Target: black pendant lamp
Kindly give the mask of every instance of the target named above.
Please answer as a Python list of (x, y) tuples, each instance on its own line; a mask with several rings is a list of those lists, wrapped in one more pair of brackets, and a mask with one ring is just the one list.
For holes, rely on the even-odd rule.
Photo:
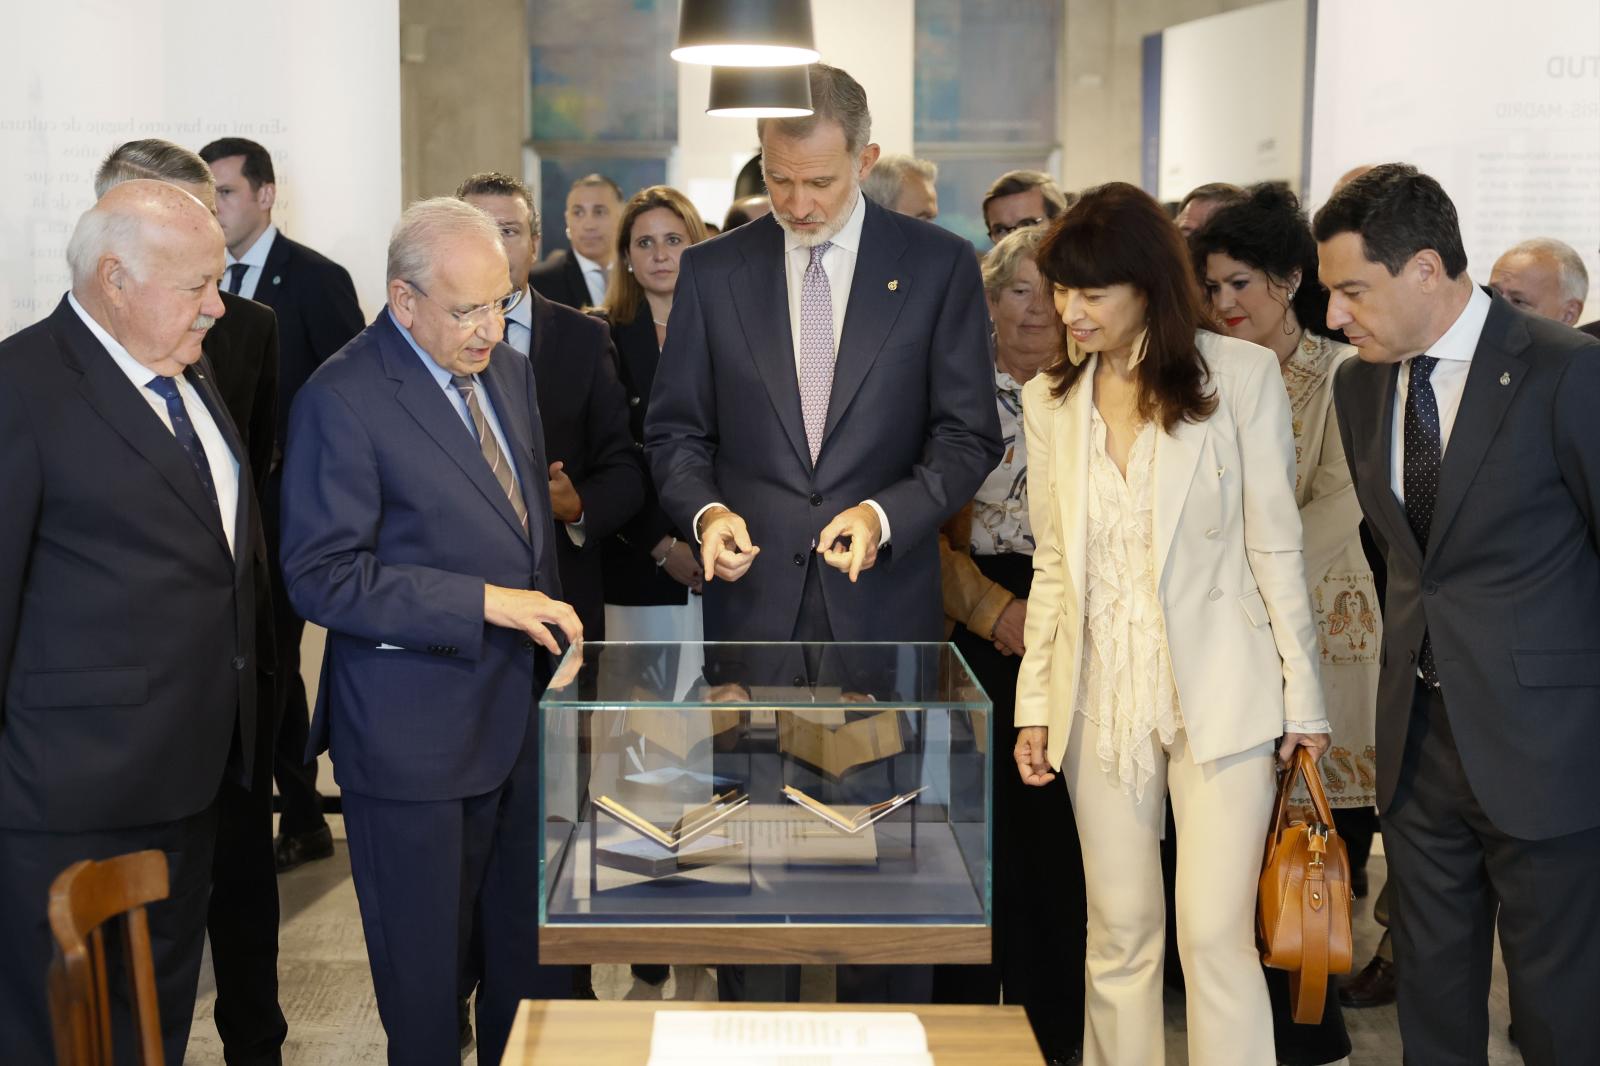
[(795, 66), (816, 62), (821, 56), (816, 47), (810, 0), (681, 0), (677, 44), (670, 56), (677, 61), (702, 65), (753, 67)]
[(800, 117), (813, 114), (808, 66), (758, 67), (718, 67), (712, 69), (707, 114), (721, 117), (752, 118)]

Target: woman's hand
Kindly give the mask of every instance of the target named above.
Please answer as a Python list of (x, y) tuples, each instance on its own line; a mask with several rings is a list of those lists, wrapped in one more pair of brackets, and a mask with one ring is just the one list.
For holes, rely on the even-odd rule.
[(1019, 729), (1013, 756), (1023, 783), (1032, 786), (1043, 786), (1054, 780), (1056, 776), (1050, 769), (1047, 754), (1047, 727), (1023, 727)]
[(1024, 639), (1027, 601), (1021, 598), (1012, 600), (1002, 611), (995, 624), (993, 635), (994, 647), (1003, 654), (1021, 657), (1025, 652), (1025, 643)]
[(1311, 751), (1314, 761), (1319, 760), (1331, 746), (1331, 735), (1327, 733), (1306, 734), (1302, 733), (1285, 733), (1280, 744), (1278, 755), (1280, 764), (1286, 768), (1291, 765), (1295, 747), (1305, 747)]

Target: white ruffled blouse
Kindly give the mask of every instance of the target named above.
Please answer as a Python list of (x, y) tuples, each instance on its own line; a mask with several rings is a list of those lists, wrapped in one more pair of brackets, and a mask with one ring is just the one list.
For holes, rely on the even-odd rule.
[(1183, 725), (1157, 588), (1153, 547), (1153, 512), (1157, 426), (1148, 422), (1140, 431), (1130, 451), (1125, 478), (1107, 451), (1107, 424), (1091, 404), (1091, 452), (1088, 465), (1087, 573), (1085, 595), (1085, 637), (1077, 700), (1077, 711), (1096, 726), (1096, 753), (1105, 772), (1115, 774), (1139, 799), (1155, 770), (1156, 744), (1169, 745)]

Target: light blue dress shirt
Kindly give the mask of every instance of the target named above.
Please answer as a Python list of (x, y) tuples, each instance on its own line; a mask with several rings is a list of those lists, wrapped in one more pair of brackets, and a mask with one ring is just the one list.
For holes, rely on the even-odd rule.
[[(410, 346), (445, 394), (458, 414), (472, 439), (477, 440), (476, 430), (464, 398), (452, 383), (452, 374), (437, 363), (420, 347), (407, 329), (394, 319), (390, 310), (389, 315), (397, 330)], [(509, 447), (488, 390), (484, 388), (478, 375), (471, 375), (478, 386), (475, 391), (485, 419), (503, 454), (511, 465), (514, 476), (518, 472), (513, 450)]]

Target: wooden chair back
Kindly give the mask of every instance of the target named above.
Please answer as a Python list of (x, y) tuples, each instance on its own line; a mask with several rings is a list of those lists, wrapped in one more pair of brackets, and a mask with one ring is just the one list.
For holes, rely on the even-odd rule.
[(151, 940), (145, 906), (168, 897), (168, 866), (163, 852), (149, 850), (98, 861), (79, 861), (60, 873), (49, 892), (48, 917), (57, 948), (49, 970), (48, 988), (58, 1066), (113, 1066), (113, 1038), (103, 926), (122, 916), (123, 965), (128, 975), (141, 1065), (164, 1066)]

